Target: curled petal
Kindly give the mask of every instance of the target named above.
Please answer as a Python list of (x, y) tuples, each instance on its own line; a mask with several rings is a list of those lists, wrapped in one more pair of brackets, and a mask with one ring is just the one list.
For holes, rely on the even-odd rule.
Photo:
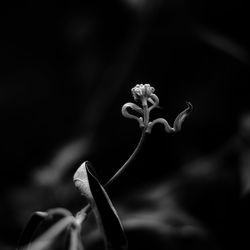
[(124, 104), (122, 108), (122, 113), (124, 117), (132, 119), (136, 119), (139, 123), (140, 127), (143, 127), (144, 126), (143, 122), (143, 118), (142, 117), (138, 117), (129, 113), (127, 110), (127, 108), (130, 108), (134, 110), (135, 111), (140, 112), (138, 113), (143, 114), (143, 110), (137, 105), (133, 103), (129, 102), (129, 103)]
[(158, 106), (159, 102), (159, 98), (154, 94), (151, 94), (150, 98), (148, 100), (151, 104), (152, 102), (152, 106), (149, 107), (149, 112), (153, 109)]
[(151, 131), (153, 127), (156, 123), (160, 123), (164, 125), (165, 129), (165, 130), (167, 133), (171, 133), (175, 132), (175, 129), (171, 127), (167, 121), (163, 118), (158, 118), (148, 124), (148, 126), (146, 130), (147, 133), (151, 133)]
[(146, 99), (146, 100), (152, 95), (155, 90), (154, 87), (151, 87), (150, 84), (138, 84), (133, 88), (131, 90), (132, 94), (135, 100), (135, 101), (139, 99)]
[(161, 118), (156, 119), (148, 124), (148, 126), (146, 130), (147, 133), (151, 133), (151, 131), (153, 127), (156, 123), (160, 123), (164, 125), (166, 133), (172, 133), (177, 132), (181, 130), (181, 127), (186, 117), (192, 112), (193, 108), (192, 104), (189, 102), (187, 102), (188, 107), (177, 116), (174, 122), (174, 124), (172, 128), (169, 124), (165, 119)]
[(177, 132), (181, 130), (181, 127), (184, 121), (188, 115), (192, 112), (193, 108), (192, 104), (190, 102), (186, 102), (186, 104), (189, 106), (177, 116), (174, 122), (174, 125), (173, 125), (175, 132)]

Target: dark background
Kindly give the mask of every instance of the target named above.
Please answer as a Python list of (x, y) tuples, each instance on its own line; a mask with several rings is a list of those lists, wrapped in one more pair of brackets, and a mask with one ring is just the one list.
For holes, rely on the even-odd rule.
[[(181, 133), (174, 135), (167, 135), (159, 124), (155, 127), (137, 158), (125, 174), (110, 188), (110, 195), (117, 203), (133, 211), (134, 202), (138, 205), (147, 187), (156, 187), (161, 183), (176, 183), (174, 190), (174, 203), (189, 216), (198, 221), (209, 233), (209, 238), (184, 239), (181, 233), (174, 236), (169, 234), (170, 243), (166, 243), (169, 249), (197, 249), (216, 249), (243, 248), (248, 234), (242, 224), (248, 225), (249, 157), (248, 140), (250, 123), (248, 114), (250, 110), (248, 68), (249, 39), (248, 12), (242, 1), (151, 1), (147, 0), (99, 1), (84, 1), (78, 8), (46, 8), (33, 4), (24, 8), (11, 8), (1, 11), (0, 24), (0, 114), (0, 185), (1, 189), (0, 214), (0, 249), (13, 249), (26, 222), (32, 212), (58, 206), (67, 208), (74, 212), (82, 207), (81, 200), (71, 181), (74, 172), (83, 160), (90, 160), (93, 164), (101, 182), (105, 182), (122, 164), (133, 150), (140, 136), (140, 130), (136, 121), (125, 119), (119, 111), (124, 103), (132, 101), (130, 90), (137, 83), (148, 83), (155, 87), (162, 108), (155, 111), (153, 117), (165, 117), (171, 124), (177, 114), (184, 109), (186, 100), (192, 102), (195, 111), (185, 122)], [(132, 235), (134, 230), (127, 229), (131, 247), (143, 244), (144, 232), (138, 239)], [(132, 204), (126, 198), (138, 191)], [(148, 244), (155, 246), (157, 242), (152, 234)], [(169, 200), (173, 197), (165, 193), (164, 198)]]

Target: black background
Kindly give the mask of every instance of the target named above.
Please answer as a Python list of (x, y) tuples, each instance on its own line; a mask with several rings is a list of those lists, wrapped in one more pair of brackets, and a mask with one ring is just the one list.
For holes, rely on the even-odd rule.
[[(195, 111), (185, 122), (181, 133), (174, 135), (167, 135), (159, 124), (154, 128), (138, 157), (127, 171), (110, 190), (111, 197), (122, 202), (140, 187), (154, 185), (178, 178), (181, 188), (176, 190), (181, 208), (202, 222), (215, 238), (215, 246), (206, 249), (227, 249), (231, 246), (235, 247), (246, 239), (244, 230), (240, 223), (247, 220), (247, 192), (242, 191), (249, 181), (242, 182), (241, 155), (247, 151), (247, 145), (242, 146), (242, 138), (247, 140), (249, 124), (242, 123), (242, 117), (246, 117), (250, 109), (248, 70), (248, 12), (242, 1), (125, 1), (84, 1), (80, 7), (51, 8), (34, 4), (21, 8), (11, 8), (1, 11), (0, 24), (0, 114), (0, 181), (1, 191), (0, 214), (0, 249), (13, 249), (23, 228), (31, 213), (36, 210), (45, 210), (51, 207), (63, 206), (75, 212), (81, 208), (81, 202), (71, 180), (73, 173), (82, 161), (89, 160), (93, 163), (101, 182), (105, 182), (122, 164), (133, 150), (140, 136), (140, 130), (136, 121), (125, 119), (119, 111), (124, 103), (132, 101), (130, 90), (137, 83), (148, 83), (155, 87), (162, 108), (155, 111), (153, 117), (165, 117), (171, 124), (177, 114), (184, 109), (186, 100), (192, 102)], [(199, 164), (217, 165), (218, 172), (208, 185), (189, 176), (182, 177), (182, 168), (202, 157), (206, 159)], [(65, 156), (66, 162), (60, 169), (60, 160), (64, 153), (71, 155), (72, 150), (73, 156)], [(141, 244), (129, 233), (132, 247)], [(182, 245), (174, 245), (169, 249), (184, 249)], [(217, 208), (211, 209), (211, 204), (219, 204)], [(63, 151), (69, 145), (74, 145), (69, 150)]]

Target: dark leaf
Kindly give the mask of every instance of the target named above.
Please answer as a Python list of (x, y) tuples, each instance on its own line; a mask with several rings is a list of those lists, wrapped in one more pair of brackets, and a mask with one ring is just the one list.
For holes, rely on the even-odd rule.
[(65, 240), (67, 240), (69, 231), (67, 230), (71, 225), (75, 224), (75, 218), (72, 216), (64, 216), (50, 227), (42, 234), (38, 237), (36, 239), (31, 245), (30, 250), (50, 250), (48, 249), (54, 250), (58, 250), (65, 249)]
[(106, 249), (113, 250), (123, 250), (127, 249), (127, 242), (122, 225), (120, 221), (116, 211), (107, 194), (105, 190), (94, 175), (89, 166), (88, 162), (84, 162), (77, 170), (74, 176), (74, 180), (75, 184), (79, 189), (84, 196), (88, 199), (99, 223), (104, 236), (105, 241)]
[(36, 231), (42, 222), (48, 217), (48, 213), (46, 212), (36, 212), (34, 213), (33, 213), (24, 230), (21, 235), (18, 245), (17, 250), (28, 250), (30, 244)]
[[(47, 250), (50, 245), (50, 249), (60, 249), (56, 246), (64, 243), (60, 238), (60, 241), (55, 242), (56, 238), (63, 232), (68, 225), (74, 222), (74, 219), (70, 211), (63, 208), (53, 208), (55, 209), (50, 209), (46, 212), (35, 212), (31, 217), (26, 227), (23, 232), (19, 242), (17, 250), (34, 250), (34, 249), (38, 250), (46, 248)], [(62, 235), (61, 239), (64, 236)]]

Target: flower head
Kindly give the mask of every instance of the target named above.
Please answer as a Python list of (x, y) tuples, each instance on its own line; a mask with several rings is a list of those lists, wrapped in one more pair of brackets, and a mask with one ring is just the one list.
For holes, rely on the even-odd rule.
[[(192, 112), (193, 108), (192, 104), (189, 102), (187, 102), (187, 108), (178, 115), (174, 121), (173, 127), (171, 127), (167, 121), (162, 118), (158, 118), (150, 122), (150, 113), (153, 109), (157, 107), (159, 103), (159, 99), (156, 94), (154, 94), (155, 89), (148, 84), (138, 84), (131, 89), (132, 94), (135, 101), (141, 101), (142, 107), (130, 102), (123, 105), (122, 109), (122, 113), (125, 117), (135, 119), (139, 122), (140, 127), (144, 129), (146, 133), (151, 133), (152, 128), (156, 123), (160, 123), (164, 125), (166, 132), (171, 133), (177, 132), (181, 130), (182, 125), (187, 116)], [(128, 107), (139, 114), (139, 116), (132, 114), (127, 111)]]
[(132, 87), (131, 91), (135, 101), (139, 100), (137, 99), (141, 100), (143, 106), (145, 106), (146, 105), (148, 100), (154, 92), (155, 91), (154, 87), (151, 87), (150, 84), (137, 84), (133, 89)]

